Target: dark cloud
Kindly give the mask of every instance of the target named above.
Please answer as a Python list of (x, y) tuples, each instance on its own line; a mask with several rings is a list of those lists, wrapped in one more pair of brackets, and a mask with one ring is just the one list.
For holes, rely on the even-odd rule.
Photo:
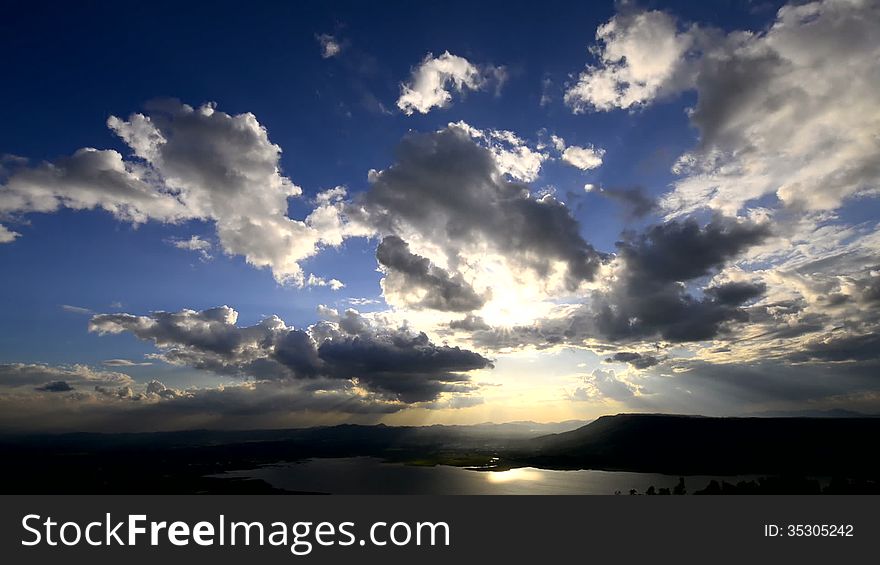
[(354, 383), (373, 393), (383, 402), (392, 399), (408, 403), (434, 400), (444, 392), (460, 392), (472, 389), (467, 372), (492, 366), (490, 361), (474, 352), (432, 343), (424, 333), (413, 333), (409, 330), (377, 327), (351, 309), (335, 321), (322, 322), (305, 331), (288, 327), (278, 317), (270, 317), (253, 326), (236, 327), (237, 312), (226, 306), (199, 312), (188, 310), (175, 313), (157, 312), (147, 316), (124, 314), (97, 315), (92, 318), (90, 330), (100, 333), (119, 333), (128, 331), (140, 338), (155, 343), (161, 352), (155, 356), (167, 362), (225, 374), (272, 381), (311, 380), (315, 391), (347, 389)]
[(383, 282), (383, 289), (387, 298), (394, 295), (409, 296), (419, 290), (423, 292), (416, 301), (407, 301), (408, 306), (416, 309), (423, 308), (445, 311), (466, 312), (481, 308), (487, 299), (477, 294), (473, 288), (465, 282), (460, 274), (451, 275), (445, 270), (434, 265), (426, 258), (410, 252), (408, 243), (394, 235), (385, 237), (377, 248), (376, 257), (380, 264), (385, 268), (387, 275)]
[(275, 341), (271, 357), (293, 372), (298, 377), (305, 377), (310, 378), (318, 376), (325, 367), (313, 340), (311, 336), (302, 331), (292, 329), (284, 333), (280, 334)]
[(449, 323), (449, 329), (462, 330), (471, 332), (481, 330), (489, 330), (491, 328), (482, 317), (469, 314), (459, 320), (454, 320)]
[(768, 227), (717, 217), (703, 227), (692, 220), (669, 222), (649, 228), (642, 234), (631, 234), (618, 245), (617, 267), (614, 278), (606, 288), (593, 291), (583, 303), (559, 308), (555, 313), (528, 326), (509, 328), (474, 328), (473, 341), (483, 347), (498, 349), (528, 345), (547, 347), (560, 344), (582, 345), (599, 339), (616, 343), (661, 339), (673, 342), (700, 341), (715, 338), (729, 322), (748, 320), (749, 311), (742, 305), (764, 294), (763, 284), (735, 282), (700, 288), (697, 282), (720, 269), (738, 254), (769, 235)]
[(461, 128), (450, 127), (439, 132), (407, 136), (398, 146), (396, 164), (371, 176), (371, 187), (349, 213), (350, 217), (365, 222), (382, 233), (393, 234), (409, 239), (408, 234), (414, 234), (443, 248), (449, 267), (455, 268), (464, 252), (496, 252), (513, 266), (532, 270), (540, 276), (547, 276), (559, 261), (564, 265), (566, 286), (573, 290), (583, 281), (592, 280), (604, 257), (582, 238), (579, 225), (563, 203), (548, 195), (540, 198), (533, 198), (527, 186), (504, 179), (491, 152), (475, 143)]
[(151, 341), (158, 346), (180, 345), (208, 351), (220, 355), (230, 354), (240, 346), (244, 336), (234, 325), (238, 314), (228, 305), (201, 311), (185, 310), (178, 312), (155, 312), (150, 316), (136, 316), (124, 313), (108, 314), (100, 314), (92, 317), (89, 326), (91, 331), (116, 333), (110, 328), (122, 328), (131, 332), (141, 339)]
[[(768, 50), (743, 51), (734, 57), (705, 58), (702, 62), (702, 69), (697, 82), (699, 98), (690, 118), (700, 131), (700, 145), (703, 150), (714, 146), (746, 143), (741, 137), (748, 134), (737, 123), (744, 110), (762, 102), (769, 103), (766, 99), (770, 94), (763, 85), (773, 83), (773, 78), (784, 72), (786, 63), (778, 54)], [(791, 91), (774, 93), (776, 106), (781, 104), (784, 98), (797, 96), (798, 85), (790, 84)]]
[(23, 387), (37, 387), (41, 389), (46, 386), (62, 383), (73, 388), (79, 387), (91, 389), (95, 386), (124, 386), (132, 383), (132, 379), (127, 374), (110, 371), (97, 371), (83, 365), (75, 365), (67, 367), (60, 367), (38, 364), (11, 363), (13, 364), (0, 364), (0, 389)]
[(594, 191), (600, 194), (618, 202), (626, 207), (629, 214), (635, 218), (641, 218), (654, 211), (658, 207), (655, 199), (648, 195), (642, 187), (634, 187), (630, 188), (601, 188)]
[(642, 354), (635, 352), (617, 352), (612, 356), (604, 360), (607, 362), (619, 362), (628, 363), (633, 367), (637, 369), (646, 369), (659, 363), (660, 359), (653, 355)]
[(657, 336), (673, 342), (699, 341), (715, 337), (724, 323), (748, 318), (740, 305), (763, 294), (763, 286), (746, 283), (729, 283), (704, 289), (702, 298), (687, 292), (686, 283), (709, 274), (750, 246), (758, 243), (769, 235), (768, 227), (717, 217), (702, 228), (695, 220), (673, 221), (651, 227), (643, 234), (631, 236), (618, 244), (622, 267), (618, 283), (608, 291), (594, 294), (595, 322), (600, 334), (612, 340), (642, 339)]
[(880, 359), (880, 334), (876, 333), (862, 335), (829, 336), (807, 342), (802, 351), (794, 352), (788, 357), (794, 362), (815, 361), (841, 362), (846, 361), (867, 361)]
[(74, 389), (71, 385), (64, 381), (52, 381), (34, 389), (43, 392), (66, 392), (74, 390)]
[(639, 380), (639, 395), (626, 402), (629, 410), (692, 413), (708, 415), (740, 415), (773, 407), (802, 407), (806, 405), (823, 409), (843, 406), (876, 414), (880, 395), (880, 385), (876, 378), (880, 365), (877, 361), (841, 364), (823, 362), (793, 364), (785, 360), (756, 360), (733, 363), (712, 363), (704, 361), (682, 359), (675, 363), (675, 374), (669, 374), (655, 368), (642, 373)]
[[(868, 280), (864, 281), (863, 285), (861, 298), (863, 302), (868, 303), (880, 302), (880, 275), (875, 276), (871, 276)], [(880, 273), (880, 266), (876, 266), (872, 271), (874, 273)]]
[(490, 366), (490, 362), (479, 354), (455, 347), (433, 345), (424, 333), (413, 336), (395, 332), (368, 338), (357, 337), (341, 338), (323, 341), (318, 350), (320, 358), (327, 364), (329, 373), (340, 378), (355, 378), (372, 390), (388, 393), (404, 402), (418, 402), (436, 399), (442, 392), (462, 392), (470, 389), (469, 377), (464, 373)]
[(757, 284), (745, 282), (731, 282), (706, 289), (705, 294), (711, 297), (719, 304), (732, 305), (740, 305), (752, 299), (762, 296), (766, 290), (765, 284)]
[(704, 227), (700, 227), (696, 220), (671, 221), (650, 227), (642, 234), (632, 235), (618, 244), (619, 251), (626, 263), (630, 276), (642, 279), (654, 279), (664, 282), (684, 281), (707, 275), (714, 269), (720, 268), (728, 260), (733, 258), (749, 247), (762, 241), (771, 233), (767, 225), (741, 222), (728, 218), (717, 216)]

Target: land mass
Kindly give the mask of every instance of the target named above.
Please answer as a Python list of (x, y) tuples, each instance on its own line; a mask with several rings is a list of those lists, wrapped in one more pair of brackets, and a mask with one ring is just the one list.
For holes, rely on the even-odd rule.
[[(593, 469), (690, 475), (765, 475), (777, 481), (775, 491), (779, 491), (779, 477), (787, 478), (785, 485), (802, 485), (802, 477), (834, 477), (836, 492), (876, 492), (880, 469), (875, 453), (876, 438), (880, 436), (880, 417), (785, 417), (723, 418), (646, 414), (624, 414), (602, 417), (585, 425), (575, 421), (551, 425), (526, 422), (464, 426), (399, 427), (347, 425), (285, 430), (227, 431), (194, 431), (128, 434), (0, 435), (0, 450), (4, 455), (4, 465), (0, 469), (0, 491), (7, 493), (236, 493), (280, 492), (262, 481), (217, 478), (219, 473), (317, 457), (368, 456), (415, 465), (444, 464), (480, 468), (488, 472), (526, 466), (554, 469)], [(758, 486), (748, 491), (729, 484), (726, 492), (762, 492)], [(794, 490), (814, 492), (812, 484)]]

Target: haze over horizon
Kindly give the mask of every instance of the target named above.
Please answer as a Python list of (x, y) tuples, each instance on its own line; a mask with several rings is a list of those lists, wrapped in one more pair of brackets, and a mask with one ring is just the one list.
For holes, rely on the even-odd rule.
[(837, 411), (880, 414), (880, 1), (755, 2), (732, 0), (697, 6), (685, 2), (545, 3), (456, 2), (423, 6), (390, 2), (377, 9), (353, 1), (310, 5), (234, 4), (50, 5), (14, 1), (0, 25), (0, 48), (7, 56), (0, 103), (0, 431), (133, 431), (302, 427), (343, 423), (413, 425), (589, 420), (621, 412), (735, 415)]

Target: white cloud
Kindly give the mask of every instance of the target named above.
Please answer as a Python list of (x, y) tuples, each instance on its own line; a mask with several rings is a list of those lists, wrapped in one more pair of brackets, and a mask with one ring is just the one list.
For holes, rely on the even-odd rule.
[(602, 149), (597, 149), (593, 147), (587, 147), (569, 146), (562, 152), (562, 161), (582, 170), (588, 170), (598, 168), (602, 164), (605, 151)]
[(0, 244), (13, 242), (20, 234), (16, 232), (10, 230), (1, 224), (0, 225)]
[(433, 108), (447, 108), (452, 100), (452, 91), (462, 93), (467, 90), (476, 91), (485, 89), (492, 81), (499, 87), (506, 79), (505, 67), (478, 66), (459, 56), (453, 55), (447, 51), (435, 58), (430, 52), (413, 72), (410, 80), (406, 83), (401, 84), (401, 94), (396, 104), (407, 116), (417, 112), (425, 114)]
[(868, 0), (826, 0), (782, 6), (772, 26), (765, 32), (736, 31), (728, 33), (716, 29), (691, 26), (684, 30), (672, 15), (657, 11), (620, 13), (597, 30), (599, 66), (589, 66), (565, 95), (574, 112), (641, 107), (663, 96), (695, 88), (699, 100), (688, 116), (700, 133), (700, 145), (680, 158), (673, 171), (683, 176), (661, 203), (669, 216), (685, 215), (706, 206), (732, 216), (752, 201), (774, 194), (783, 204), (809, 210), (832, 210), (852, 196), (880, 194), (880, 117), (875, 100), (880, 86), (880, 7)]
[(566, 145), (565, 141), (562, 137), (555, 135), (551, 135), (550, 139), (553, 146), (557, 152), (564, 152)]
[(705, 206), (733, 214), (760, 197), (773, 194), (785, 205), (810, 210), (831, 210), (849, 197), (879, 193), (880, 179), (880, 114), (877, 110), (876, 94), (880, 89), (880, 8), (874, 1), (829, 0), (799, 5), (788, 5), (779, 10), (775, 24), (764, 34), (734, 32), (722, 40), (700, 61), (696, 82), (698, 101), (689, 118), (700, 129), (700, 146), (680, 159), (676, 171), (684, 176), (662, 203), (669, 215), (685, 214)]
[(62, 158), (53, 163), (44, 162), (33, 168), (20, 167), (14, 170), (0, 190), (0, 214), (8, 215), (35, 212), (52, 213), (63, 207), (79, 210), (102, 208), (120, 219), (134, 223), (142, 223), (150, 219), (171, 222), (183, 220), (193, 215), (178, 199), (151, 184), (145, 169), (137, 164), (124, 161), (121, 154), (113, 150), (99, 150), (92, 148), (81, 148), (69, 157)]
[(136, 224), (152, 220), (172, 223), (195, 219), (213, 221), (221, 249), (227, 254), (242, 255), (251, 266), (270, 269), (278, 283), (304, 284), (304, 276), (299, 262), (316, 254), (322, 246), (341, 244), (346, 226), (341, 217), (341, 202), (322, 201), (303, 221), (287, 217), (288, 198), (301, 195), (301, 189), (280, 172), (280, 148), (269, 140), (267, 131), (251, 113), (232, 115), (216, 110), (212, 103), (196, 108), (174, 101), (152, 102), (146, 114), (134, 113), (126, 121), (111, 115), (107, 124), (132, 150), (135, 158), (127, 159), (114, 150), (80, 149), (69, 157), (31, 167), (18, 165), (0, 188), (0, 215), (18, 215), (34, 212), (53, 212), (63, 207), (80, 210), (102, 208), (122, 220)]
[(328, 280), (310, 273), (305, 285), (312, 287), (329, 287), (331, 290), (336, 291), (345, 287), (345, 284), (336, 279), (330, 279)]
[[(582, 238), (578, 222), (573, 218), (565, 204), (549, 194), (537, 197), (522, 182), (510, 182), (500, 169), (497, 156), (460, 124), (453, 124), (440, 131), (406, 137), (397, 150), (398, 161), (390, 167), (372, 175), (370, 188), (357, 203), (362, 220), (383, 235), (396, 235), (408, 244), (411, 252), (454, 277), (457, 272), (477, 296), (484, 296), (490, 288), (492, 299), (485, 306), (495, 311), (484, 313), (487, 320), (502, 317), (498, 309), (513, 310), (518, 317), (529, 309), (523, 305), (525, 296), (553, 289), (563, 292), (573, 292), (582, 284), (592, 280), (603, 257)], [(508, 320), (513, 312), (502, 316)]]
[(377, 304), (381, 302), (380, 300), (376, 299), (356, 297), (351, 298), (346, 299), (350, 304), (355, 305), (368, 305)]
[(321, 48), (321, 56), (326, 59), (334, 57), (340, 54), (342, 50), (342, 44), (337, 39), (337, 38), (330, 34), (323, 33), (315, 36)]
[(320, 205), (329, 205), (342, 200), (347, 196), (347, 189), (343, 186), (337, 186), (318, 193), (315, 198), (316, 203)]
[(679, 32), (675, 19), (661, 11), (650, 11), (637, 13), (619, 14), (597, 29), (596, 40), (600, 43), (591, 50), (598, 58), (599, 66), (589, 66), (578, 78), (577, 82), (566, 91), (564, 100), (577, 113), (589, 110), (607, 111), (617, 108), (630, 108), (645, 104), (681, 80), (685, 59), (685, 54), (695, 40), (692, 31)]
[(594, 369), (590, 375), (584, 377), (584, 382), (586, 386), (582, 389), (578, 389), (581, 393), (589, 398), (593, 398), (606, 399), (618, 401), (625, 401), (635, 396), (638, 390), (635, 386), (623, 380), (612, 370), (608, 370)]
[(462, 130), (490, 151), (500, 171), (515, 180), (526, 182), (532, 182), (537, 179), (543, 164), (550, 156), (536, 147), (530, 147), (526, 141), (511, 131), (494, 129), (481, 130), (470, 125), (463, 121), (449, 123), (447, 127), (454, 127)]
[(92, 314), (93, 312), (91, 309), (82, 307), (64, 304), (65, 305), (61, 305), (62, 310), (72, 313), (81, 314)]
[(191, 251), (198, 253), (202, 260), (208, 261), (212, 258), (210, 251), (212, 249), (212, 245), (210, 241), (203, 239), (197, 235), (193, 235), (188, 239), (173, 239), (169, 240), (169, 243), (176, 248), (184, 250)]

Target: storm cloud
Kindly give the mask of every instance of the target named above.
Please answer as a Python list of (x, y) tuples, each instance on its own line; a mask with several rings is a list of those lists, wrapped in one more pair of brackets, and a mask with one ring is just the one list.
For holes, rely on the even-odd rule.
[(688, 291), (685, 283), (706, 276), (749, 247), (760, 242), (770, 234), (768, 227), (717, 217), (703, 228), (694, 220), (672, 221), (649, 228), (646, 232), (621, 241), (618, 245), (622, 265), (617, 284), (607, 291), (594, 294), (597, 330), (611, 340), (656, 337), (675, 342), (697, 341), (713, 338), (725, 322), (746, 319), (740, 305), (763, 294), (763, 286), (744, 283), (729, 283), (703, 288), (701, 298)]
[(93, 316), (89, 330), (103, 335), (129, 332), (141, 339), (153, 342), (160, 350), (156, 357), (169, 363), (260, 380), (312, 380), (315, 390), (336, 390), (359, 386), (385, 400), (390, 399), (408, 403), (435, 400), (443, 393), (465, 392), (472, 389), (467, 372), (492, 367), (489, 360), (472, 351), (432, 343), (425, 334), (376, 326), (351, 309), (340, 320), (321, 322), (305, 331), (286, 326), (280, 318), (270, 317), (252, 326), (242, 327), (236, 326), (237, 312), (226, 306), (201, 311), (157, 312), (147, 316), (124, 314), (105, 314)]

